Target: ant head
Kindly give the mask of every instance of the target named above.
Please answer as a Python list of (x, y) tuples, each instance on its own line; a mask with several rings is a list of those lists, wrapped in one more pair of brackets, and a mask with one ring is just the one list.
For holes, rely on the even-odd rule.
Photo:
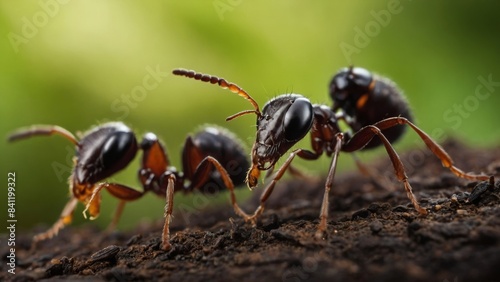
[(363, 96), (373, 89), (373, 82), (374, 82), (372, 74), (367, 70), (363, 68), (357, 68), (350, 66), (351, 67), (342, 69), (332, 78), (329, 89), (331, 98), (334, 100), (334, 111), (342, 108), (347, 114), (352, 115), (354, 111), (360, 102), (366, 102), (367, 96)]
[(261, 112), (258, 105), (252, 97), (237, 85), (220, 78), (183, 69), (174, 69), (173, 74), (219, 85), (223, 88), (228, 89), (249, 101), (255, 109), (240, 112), (226, 118), (227, 121), (246, 114), (253, 113), (257, 114), (257, 129), (256, 140), (252, 149), (252, 166), (247, 175), (247, 182), (250, 187), (256, 187), (260, 171), (271, 169), (281, 156), (308, 133), (313, 123), (313, 108), (309, 100), (300, 95), (292, 94), (287, 94), (279, 96), (267, 102)]
[(257, 120), (257, 129), (256, 140), (252, 149), (252, 167), (247, 176), (248, 186), (253, 187), (257, 185), (259, 175), (259, 171), (271, 169), (282, 155), (286, 153), (289, 149), (304, 137), (310, 130), (312, 126), (314, 117), (313, 108), (309, 100), (300, 95), (294, 94), (284, 94), (273, 99), (266, 103), (263, 109), (262, 114)]
[(110, 122), (95, 128), (85, 134), (78, 144), (77, 156), (77, 162), (74, 171), (74, 176), (76, 181), (81, 184), (88, 183), (95, 183), (112, 175), (127, 166), (135, 156), (138, 149), (138, 145), (134, 133), (127, 126), (120, 122)]

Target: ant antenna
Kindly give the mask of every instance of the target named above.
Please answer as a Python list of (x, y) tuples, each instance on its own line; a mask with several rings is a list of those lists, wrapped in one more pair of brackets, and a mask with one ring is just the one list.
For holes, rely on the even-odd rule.
[(56, 134), (61, 136), (67, 139), (74, 144), (78, 146), (78, 141), (72, 133), (63, 128), (59, 126), (49, 125), (37, 125), (26, 128), (22, 128), (14, 132), (8, 136), (8, 141), (10, 142), (29, 138), (35, 136), (43, 135), (47, 136)]
[(258, 117), (262, 116), (257, 103), (247, 92), (237, 85), (233, 83), (229, 82), (222, 78), (217, 77), (212, 75), (199, 73), (193, 70), (181, 69), (174, 69), (172, 72), (174, 75), (183, 76), (204, 82), (208, 82), (212, 84), (218, 84), (221, 88), (225, 89), (229, 89), (233, 93), (237, 94), (250, 102), (254, 108), (254, 110), (247, 110), (237, 113), (226, 118), (226, 122), (240, 116), (251, 113), (255, 113)]

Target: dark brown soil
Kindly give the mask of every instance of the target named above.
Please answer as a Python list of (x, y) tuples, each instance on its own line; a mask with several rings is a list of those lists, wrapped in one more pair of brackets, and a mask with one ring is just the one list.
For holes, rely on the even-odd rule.
[[(42, 243), (35, 249), (30, 249), (32, 234), (18, 234), (16, 275), (7, 274), (6, 258), (8, 251), (5, 243), (0, 247), (3, 260), (1, 280), (10, 279), (20, 281), (44, 279), (51, 280), (83, 279), (93, 281), (107, 280), (120, 281), (138, 280), (183, 281), (370, 281), (500, 281), (500, 181), (492, 187), (485, 182), (477, 183), (459, 179), (442, 167), (437, 159), (423, 149), (402, 154), (416, 195), (422, 205), (430, 211), (428, 216), (420, 218), (409, 202), (401, 184), (393, 181), (390, 187), (379, 187), (358, 172), (337, 175), (331, 197), (331, 207), (327, 239), (321, 240), (314, 239), (323, 189), (323, 181), (301, 180), (285, 180), (278, 185), (258, 226), (253, 228), (234, 215), (228, 205), (222, 209), (193, 214), (188, 228), (180, 219), (173, 226), (173, 249), (167, 253), (159, 249), (161, 223), (141, 226), (132, 232), (116, 232), (108, 236), (93, 227), (68, 227), (58, 237)], [(467, 148), (456, 142), (449, 142), (444, 146), (458, 165), (466, 171), (481, 171), (500, 176), (500, 148), (481, 150)], [(393, 170), (388, 159), (370, 166), (387, 175), (391, 175)], [(246, 211), (256, 207), (257, 193), (253, 203), (247, 203)], [(475, 193), (473, 203), (466, 202), (471, 192)]]

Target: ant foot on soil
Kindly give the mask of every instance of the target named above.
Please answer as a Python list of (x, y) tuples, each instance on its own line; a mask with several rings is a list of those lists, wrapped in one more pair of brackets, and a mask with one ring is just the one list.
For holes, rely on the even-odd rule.
[(466, 200), (466, 203), (473, 203), (479, 200), (480, 197), (488, 190), (492, 191), (494, 189), (495, 185), (494, 177), (492, 175), (489, 180), (490, 181), (484, 181), (477, 184), (472, 191), (469, 196)]

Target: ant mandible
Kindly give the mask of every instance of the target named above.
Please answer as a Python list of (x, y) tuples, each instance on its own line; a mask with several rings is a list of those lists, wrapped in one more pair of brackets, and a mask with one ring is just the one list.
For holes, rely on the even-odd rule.
[[(72, 142), (76, 147), (73, 170), (69, 180), (70, 199), (64, 208), (58, 220), (46, 232), (33, 236), (34, 243), (56, 236), (63, 227), (71, 223), (74, 210), (79, 200), (85, 205), (84, 216), (89, 212), (91, 220), (99, 215), (101, 199), (100, 190), (104, 188), (120, 201), (108, 230), (112, 230), (118, 222), (126, 202), (137, 200), (149, 191), (166, 198), (165, 217), (166, 217), (162, 234), (162, 248), (166, 250), (171, 248), (169, 227), (173, 206), (173, 194), (178, 191), (191, 192), (197, 189), (203, 193), (216, 193), (223, 184), (231, 193), (231, 202), (237, 215), (247, 216), (237, 205), (233, 186), (242, 184), (245, 178), (245, 173), (249, 166), (245, 151), (232, 133), (221, 128), (211, 126), (203, 128), (192, 137), (188, 136), (185, 142), (182, 153), (182, 164), (183, 172), (179, 172), (171, 166), (165, 149), (154, 133), (146, 133), (139, 145), (132, 130), (121, 122), (109, 122), (94, 128), (83, 134), (80, 140), (64, 128), (55, 125), (35, 126), (19, 130), (9, 136), (8, 141), (14, 141), (35, 136), (60, 135)], [(104, 180), (127, 166), (134, 158), (139, 149), (143, 151), (141, 166), (138, 172), (139, 179), (143, 187), (143, 192), (118, 183), (109, 183)], [(225, 169), (230, 169), (230, 173)]]
[[(442, 147), (433, 140), (430, 136), (413, 124), (408, 104), (393, 82), (373, 75), (365, 69), (352, 67), (343, 69), (335, 75), (330, 84), (330, 94), (334, 101), (332, 109), (326, 105), (314, 104), (300, 94), (283, 94), (272, 99), (266, 103), (261, 112), (257, 103), (248, 93), (238, 86), (221, 78), (184, 69), (174, 69), (172, 74), (215, 84), (227, 89), (249, 101), (255, 109), (242, 111), (226, 118), (227, 121), (246, 114), (256, 114), (257, 118), (256, 140), (253, 145), (251, 153), (251, 167), (247, 174), (246, 181), (250, 188), (256, 188), (261, 171), (274, 169), (276, 162), (294, 145), (310, 132), (312, 150), (299, 148), (293, 150), (278, 170), (261, 195), (260, 204), (252, 216), (245, 217), (245, 221), (250, 221), (255, 225), (257, 217), (264, 211), (264, 204), (271, 194), (275, 186), (291, 163), (295, 156), (308, 160), (316, 160), (324, 153), (332, 159), (326, 180), (316, 237), (323, 238), (326, 229), (329, 209), (329, 192), (333, 183), (339, 151), (350, 152), (376, 147), (383, 143), (393, 165), (398, 180), (403, 182), (408, 198), (419, 213), (426, 216), (427, 211), (420, 206), (413, 192), (401, 160), (390, 143), (402, 136), (404, 129), (401, 125), (407, 125), (415, 131), (428, 147), (441, 161), (442, 165), (459, 177), (471, 180), (489, 180), (489, 176), (466, 173), (454, 166), (451, 158)], [(354, 133), (344, 132), (338, 126), (338, 120), (344, 120)]]

